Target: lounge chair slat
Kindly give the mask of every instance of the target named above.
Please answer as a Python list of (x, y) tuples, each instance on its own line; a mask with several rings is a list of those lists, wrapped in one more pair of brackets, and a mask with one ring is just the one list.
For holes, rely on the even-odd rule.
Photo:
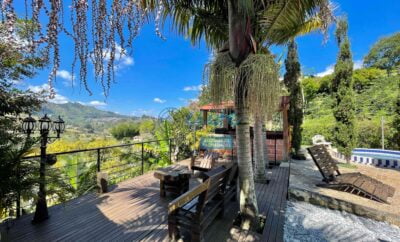
[(364, 175), (360, 173), (349, 173), (341, 174), (339, 170), (336, 162), (331, 156), (324, 145), (317, 145), (312, 147), (308, 148), (308, 150), (314, 162), (315, 163), (324, 179), (322, 180), (327, 183), (326, 187), (338, 190), (356, 194), (363, 197), (373, 200), (381, 202), (387, 202), (388, 197), (392, 197), (396, 189), (371, 177)]

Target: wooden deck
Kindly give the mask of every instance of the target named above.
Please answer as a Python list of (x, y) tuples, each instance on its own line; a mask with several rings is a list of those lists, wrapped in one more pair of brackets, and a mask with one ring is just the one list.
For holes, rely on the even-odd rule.
[[(10, 241), (132, 241), (168, 241), (167, 214), (167, 205), (173, 198), (160, 198), (159, 191), (159, 181), (153, 177), (153, 172), (120, 183), (108, 193), (103, 195), (89, 194), (73, 200), (64, 204), (49, 208), (50, 218), (41, 224), (37, 225), (31, 225), (32, 215), (23, 216), (12, 224), (7, 236)], [(267, 222), (262, 235), (232, 227), (233, 220), (238, 210), (238, 202), (232, 202), (223, 219), (216, 220), (210, 227), (206, 235), (206, 241), (283, 241), (284, 210), (286, 205), (287, 184), (289, 171), (285, 166), (268, 170), (271, 180), (270, 184), (256, 184), (256, 189), (260, 213), (266, 216)], [(191, 180), (191, 187), (197, 181)]]

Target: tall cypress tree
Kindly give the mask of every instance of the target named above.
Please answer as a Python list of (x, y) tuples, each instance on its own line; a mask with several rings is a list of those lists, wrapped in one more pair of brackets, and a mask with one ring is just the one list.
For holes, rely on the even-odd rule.
[(400, 79), (399, 77), (398, 84), (398, 94), (397, 99), (395, 105), (394, 115), (394, 119), (392, 125), (394, 132), (392, 140), (396, 149), (400, 150)]
[(293, 39), (288, 45), (288, 50), (287, 57), (285, 63), (286, 72), (284, 76), (284, 82), (289, 91), (290, 95), (289, 121), (289, 124), (293, 127), (291, 144), (294, 151), (295, 157), (299, 157), (299, 151), (301, 147), (302, 137), (302, 130), (301, 126), (303, 121), (303, 103), (302, 90), (299, 78), (300, 78), (301, 72), (300, 64), (298, 59), (297, 44)]
[(345, 155), (347, 162), (350, 161), (352, 151), (356, 145), (355, 122), (355, 110), (353, 86), (353, 62), (350, 47), (350, 42), (348, 38), (348, 25), (347, 20), (342, 19), (337, 22), (336, 38), (339, 48), (340, 48), (335, 67), (332, 83), (333, 94), (336, 100), (333, 113), (336, 120), (334, 136), (335, 134), (335, 144), (341, 153)]

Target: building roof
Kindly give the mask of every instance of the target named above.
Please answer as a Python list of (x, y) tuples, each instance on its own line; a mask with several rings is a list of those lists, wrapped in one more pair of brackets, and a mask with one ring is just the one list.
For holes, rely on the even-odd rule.
[[(234, 102), (232, 101), (227, 101), (223, 102), (219, 103), (221, 104), (216, 104), (212, 103), (204, 105), (200, 107), (200, 111), (222, 112), (227, 111), (234, 111), (235, 107)], [(276, 111), (281, 111), (288, 108), (290, 99), (289, 96), (281, 96), (281, 100), (279, 106), (279, 110)]]

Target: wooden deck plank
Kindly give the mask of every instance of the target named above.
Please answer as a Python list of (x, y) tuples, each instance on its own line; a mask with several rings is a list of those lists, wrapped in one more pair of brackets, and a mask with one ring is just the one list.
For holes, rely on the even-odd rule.
[(275, 224), (277, 224), (277, 212), (277, 206), (281, 206), (278, 203), (281, 192), (282, 187), (281, 184), (284, 177), (282, 176), (284, 175), (283, 170), (280, 166), (276, 169), (278, 170), (276, 174), (274, 186), (272, 187), (270, 191), (271, 195), (267, 209), (266, 218), (267, 218), (264, 230), (262, 239), (266, 241), (269, 239), (269, 235), (275, 234), (275, 230), (276, 228)]

